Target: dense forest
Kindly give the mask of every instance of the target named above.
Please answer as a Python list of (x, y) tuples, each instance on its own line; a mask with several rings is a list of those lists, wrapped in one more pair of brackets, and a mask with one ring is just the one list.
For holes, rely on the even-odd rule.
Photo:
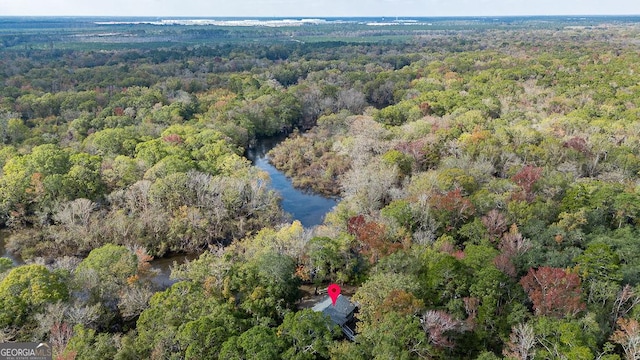
[[(195, 44), (198, 39), (227, 31), (192, 32), (188, 43), (158, 47), (70, 44), (67, 48), (23, 46), (34, 34), (17, 37), (0, 29), (0, 206), (0, 221), (6, 249), (27, 262), (21, 266), (0, 257), (0, 341), (50, 341), (57, 359), (637, 359), (640, 355), (640, 114), (640, 26), (632, 22), (602, 22), (583, 27), (522, 22), (469, 29), (450, 26), (416, 31), (387, 29), (355, 42), (333, 24), (297, 30), (318, 35), (315, 41), (250, 41), (251, 34), (291, 36), (288, 29), (241, 30), (227, 43)], [(306, 228), (285, 213), (267, 175), (253, 166), (244, 153), (262, 137), (290, 135), (269, 153), (271, 161), (301, 188), (341, 199), (318, 227)], [(324, 287), (332, 281), (350, 287), (358, 307), (355, 341), (350, 341), (325, 315), (300, 306), (301, 285)], [(160, 290), (151, 283), (151, 260), (175, 253), (196, 254), (197, 259), (172, 267), (173, 286)]]

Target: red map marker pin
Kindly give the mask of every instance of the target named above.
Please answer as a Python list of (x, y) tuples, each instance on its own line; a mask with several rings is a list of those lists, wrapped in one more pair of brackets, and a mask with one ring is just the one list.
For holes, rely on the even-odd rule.
[(335, 306), (336, 304), (337, 299), (341, 292), (341, 289), (339, 285), (335, 284), (330, 284), (327, 289), (329, 295), (332, 301), (332, 305)]

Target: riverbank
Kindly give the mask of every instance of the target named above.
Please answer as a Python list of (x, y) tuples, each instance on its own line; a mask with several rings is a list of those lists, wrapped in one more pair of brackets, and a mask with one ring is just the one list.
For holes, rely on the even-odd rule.
[(325, 214), (329, 212), (339, 201), (335, 198), (328, 197), (309, 191), (301, 190), (295, 187), (293, 181), (269, 162), (268, 152), (272, 149), (284, 139), (283, 137), (274, 137), (256, 140), (256, 145), (246, 152), (247, 158), (258, 168), (268, 173), (271, 180), (271, 188), (279, 193), (281, 198), (281, 206), (285, 212), (289, 213), (293, 220), (299, 220), (304, 227), (312, 227), (320, 224), (323, 222)]

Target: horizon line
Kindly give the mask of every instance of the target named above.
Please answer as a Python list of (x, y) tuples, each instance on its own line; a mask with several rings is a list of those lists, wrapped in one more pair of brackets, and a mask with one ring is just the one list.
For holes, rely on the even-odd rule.
[(308, 15), (265, 16), (247, 15), (246, 16), (238, 15), (174, 15), (79, 15), (0, 15), (0, 18), (25, 17), (30, 18), (55, 18), (57, 17), (70, 18), (115, 17), (120, 18), (181, 18), (204, 19), (214, 18), (273, 19), (301, 19), (352, 18), (498, 18), (521, 17), (581, 17), (585, 18), (590, 17), (640, 17), (640, 13), (635, 14), (513, 14), (491, 15), (342, 15), (338, 16)]

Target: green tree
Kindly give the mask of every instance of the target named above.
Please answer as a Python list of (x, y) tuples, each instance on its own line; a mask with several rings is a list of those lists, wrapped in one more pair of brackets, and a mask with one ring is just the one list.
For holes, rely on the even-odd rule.
[(536, 317), (533, 327), (538, 345), (534, 359), (564, 358), (569, 359), (593, 359), (596, 346), (594, 331), (597, 331), (597, 325), (590, 323), (586, 319), (582, 321), (553, 319), (545, 316)]
[(35, 265), (24, 265), (12, 269), (0, 283), (0, 327), (15, 326), (22, 326), (29, 322), (34, 314), (43, 310), (46, 304), (67, 300), (69, 295), (67, 287), (64, 283), (62, 278), (59, 274), (50, 272), (45, 266)]
[(119, 290), (127, 285), (127, 280), (137, 272), (138, 262), (137, 256), (125, 247), (111, 244), (107, 244), (99, 248), (92, 250), (87, 257), (78, 266), (75, 271), (75, 279), (78, 289), (84, 291), (88, 291), (95, 301), (106, 300), (112, 300), (117, 298)]
[(2, 257), (0, 259), (0, 277), (1, 277), (3, 273), (4, 273), (13, 267), (13, 262), (11, 259)]
[[(222, 306), (214, 299), (208, 297), (206, 291), (201, 284), (188, 281), (183, 281), (175, 284), (165, 291), (154, 294), (149, 303), (149, 307), (142, 312), (136, 323), (137, 336), (133, 347), (138, 358), (150, 358), (153, 351), (156, 356), (171, 357), (183, 357), (188, 346), (188, 339), (190, 335), (197, 336), (197, 327), (209, 320), (193, 323), (190, 330), (181, 334), (183, 347), (179, 341), (178, 335), (186, 324), (211, 314), (218, 314), (224, 318), (227, 312), (217, 307)], [(206, 332), (202, 335), (207, 337)], [(199, 341), (204, 341), (202, 337)]]
[(176, 338), (184, 352), (184, 359), (217, 359), (220, 353), (223, 343), (232, 336), (236, 336), (244, 330), (243, 322), (236, 318), (227, 305), (217, 307), (205, 315), (194, 320), (188, 322), (179, 328)]
[(345, 262), (344, 255), (340, 250), (340, 245), (337, 241), (327, 237), (314, 237), (306, 244), (306, 253), (308, 254), (310, 263), (309, 267), (314, 281), (318, 285), (323, 282), (329, 280), (335, 281), (337, 277), (337, 272), (345, 267)]
[(153, 181), (160, 178), (163, 178), (169, 175), (177, 173), (185, 173), (191, 170), (196, 168), (195, 163), (191, 159), (187, 158), (182, 158), (174, 155), (170, 155), (163, 158), (145, 172), (144, 178)]
[(281, 357), (288, 360), (321, 359), (325, 359), (329, 358), (329, 349), (334, 339), (340, 336), (341, 332), (338, 326), (333, 323), (329, 318), (320, 312), (316, 312), (310, 309), (306, 309), (293, 313), (288, 313), (285, 317), (283, 322), (278, 328), (277, 333), (284, 343), (284, 350)]
[(135, 148), (136, 158), (143, 161), (146, 165), (148, 169), (157, 163), (169, 154), (169, 145), (161, 139), (154, 139), (137, 144)]
[(80, 198), (95, 199), (99, 198), (105, 192), (105, 186), (102, 180), (101, 171), (101, 166), (102, 160), (99, 156), (94, 156), (84, 153), (71, 155), (70, 160), (73, 165), (63, 177), (63, 183), (68, 200)]
[(25, 139), (29, 136), (30, 130), (24, 123), (23, 119), (11, 118), (5, 122), (0, 120), (0, 142), (12, 144), (19, 144)]
[(385, 301), (393, 291), (402, 291), (409, 294), (413, 294), (418, 293), (420, 286), (418, 280), (415, 276), (395, 273), (387, 273), (379, 272), (370, 277), (356, 292), (353, 297), (353, 300), (361, 305), (357, 316), (360, 321), (358, 324), (358, 330), (361, 331), (370, 327), (377, 327), (375, 321), (377, 314)]
[(50, 208), (59, 197), (64, 198), (67, 193), (62, 181), (63, 177), (69, 170), (72, 164), (69, 158), (69, 152), (53, 144), (47, 144), (34, 147), (30, 153), (26, 155), (13, 157), (3, 166), (3, 175), (0, 179), (0, 208), (8, 213), (13, 211), (15, 217), (31, 216), (35, 210), (50, 211)]
[(408, 117), (404, 110), (400, 106), (396, 105), (392, 105), (384, 108), (375, 114), (375, 120), (381, 123), (388, 125), (392, 125), (396, 126), (401, 125), (407, 121)]
[(381, 215), (388, 218), (393, 219), (397, 225), (409, 231), (413, 230), (416, 224), (416, 220), (414, 219), (414, 215), (409, 201), (402, 199), (404, 200), (395, 200), (381, 210)]
[(70, 162), (69, 152), (56, 145), (50, 144), (45, 144), (33, 148), (30, 154), (26, 155), (26, 164), (31, 173), (35, 173), (35, 172), (43, 174), (44, 176), (56, 174), (62, 174), (67, 173), (72, 163)]
[(80, 360), (108, 360), (113, 359), (118, 350), (119, 344), (115, 337), (108, 333), (98, 333), (93, 329), (86, 328), (82, 325), (76, 325), (73, 330), (73, 335), (64, 351), (63, 356), (68, 356)]
[(232, 336), (224, 343), (220, 351), (219, 359), (240, 360), (248, 360), (252, 359), (259, 360), (275, 360), (280, 359), (284, 344), (282, 343), (282, 339), (277, 336), (274, 329), (261, 325), (257, 325), (238, 336)]
[(365, 360), (370, 358), (371, 356), (368, 352), (367, 346), (346, 340), (345, 341), (335, 342), (333, 347), (330, 350), (331, 360)]
[(374, 359), (414, 359), (429, 358), (435, 355), (435, 349), (429, 344), (427, 335), (422, 328), (419, 320), (417, 316), (392, 312), (385, 315), (375, 326), (369, 327), (362, 331), (358, 336), (358, 340), (367, 353), (367, 358)]
[(616, 316), (612, 316), (613, 308), (621, 288), (621, 283), (623, 278), (623, 274), (620, 267), (620, 260), (618, 256), (608, 244), (600, 243), (591, 243), (583, 253), (573, 259), (576, 264), (575, 268), (579, 275), (582, 281), (582, 287), (585, 295), (588, 308), (598, 316), (603, 328), (611, 328)]
[(102, 171), (102, 177), (110, 189), (121, 189), (133, 184), (137, 181), (142, 178), (143, 173), (139, 162), (129, 157), (123, 155), (119, 155), (110, 162), (106, 162), (106, 166)]
[(426, 277), (426, 286), (425, 305), (445, 306), (452, 312), (462, 315), (464, 306), (462, 299), (468, 296), (469, 286), (471, 281), (469, 268), (465, 266), (462, 262), (449, 254), (436, 252), (428, 252), (424, 255), (427, 262)]
[(297, 300), (299, 295), (298, 291), (299, 279), (295, 276), (296, 264), (290, 257), (271, 252), (266, 252), (241, 264), (235, 264), (230, 271), (230, 275), (225, 284), (225, 296), (238, 302), (241, 308), (245, 310), (259, 322), (280, 319), (286, 310), (292, 308)]
[(134, 128), (109, 128), (94, 133), (88, 136), (84, 142), (84, 148), (90, 153), (108, 157), (114, 157), (118, 155), (123, 155), (128, 156), (132, 156), (138, 141)]

